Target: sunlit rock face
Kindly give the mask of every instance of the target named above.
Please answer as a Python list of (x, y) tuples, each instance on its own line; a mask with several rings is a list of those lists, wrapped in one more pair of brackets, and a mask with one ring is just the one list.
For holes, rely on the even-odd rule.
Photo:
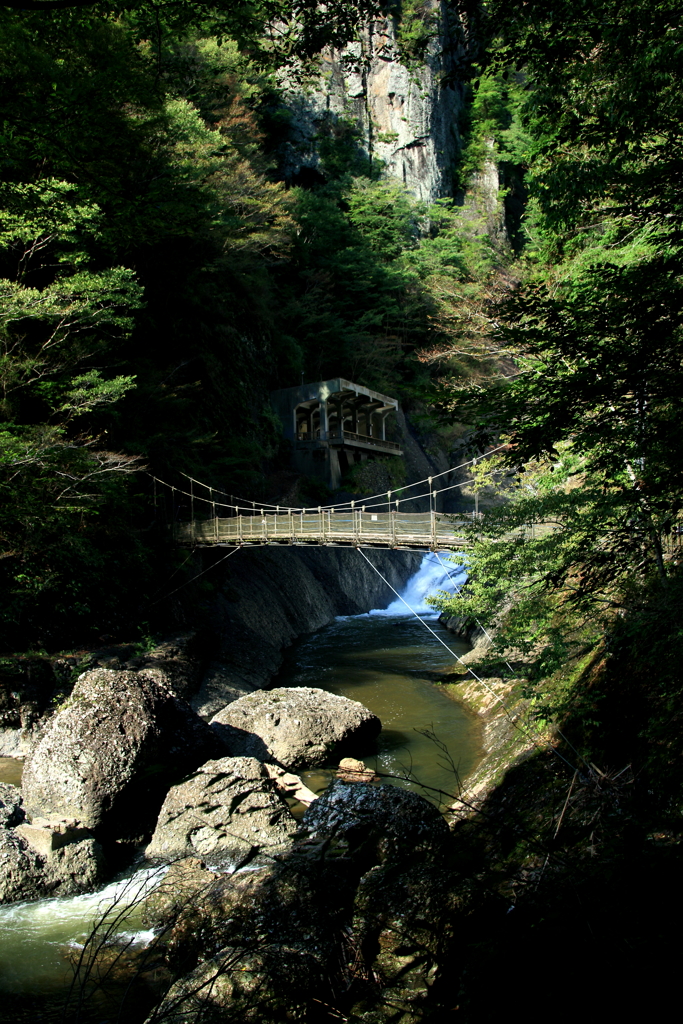
[(444, 4), (433, 3), (434, 33), (421, 60), (412, 62), (409, 67), (401, 61), (394, 18), (373, 22), (362, 31), (359, 39), (342, 50), (325, 52), (320, 80), (311, 87), (289, 87), (286, 91), (290, 119), (290, 135), (282, 150), (282, 174), (292, 183), (324, 168), (324, 141), (339, 138), (352, 125), (356, 128), (360, 160), (366, 160), (402, 182), (416, 198), (427, 201), (453, 195), (453, 171), (460, 152), (458, 123), (463, 107), (463, 84), (458, 81), (456, 63), (460, 54), (456, 28), (447, 17)]

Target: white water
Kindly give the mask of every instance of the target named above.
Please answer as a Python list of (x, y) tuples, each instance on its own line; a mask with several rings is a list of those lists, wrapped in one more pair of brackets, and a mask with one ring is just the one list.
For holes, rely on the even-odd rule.
[(429, 551), (423, 558), (419, 569), (408, 581), (401, 595), (402, 599), (396, 598), (386, 609), (374, 609), (367, 613), (368, 616), (395, 617), (410, 616), (414, 611), (422, 618), (434, 620), (438, 618), (440, 612), (426, 603), (426, 597), (435, 595), (440, 591), (453, 594), (462, 587), (467, 575), (464, 565), (447, 562), (451, 554), (440, 551), (439, 556)]
[(110, 919), (127, 907), (131, 908), (116, 930), (117, 937), (136, 946), (147, 945), (154, 935), (141, 927), (139, 901), (160, 881), (167, 868), (146, 868), (126, 877), (117, 879), (98, 891), (74, 896), (11, 904), (0, 907), (0, 990), (10, 992), (49, 992), (62, 990), (72, 977), (71, 957), (78, 954), (95, 924), (106, 918)]

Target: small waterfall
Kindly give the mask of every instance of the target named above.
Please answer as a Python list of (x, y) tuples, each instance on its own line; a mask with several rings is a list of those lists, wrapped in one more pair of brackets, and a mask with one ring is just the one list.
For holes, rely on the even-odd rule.
[[(424, 555), (419, 569), (408, 581), (401, 596), (404, 600), (396, 599), (385, 609), (374, 609), (366, 614), (373, 616), (398, 617), (411, 616), (411, 609), (423, 618), (438, 619), (439, 612), (426, 603), (426, 598), (440, 591), (455, 593), (463, 584), (467, 575), (465, 566), (447, 562), (451, 554), (446, 552), (439, 553), (439, 559), (434, 552), (428, 552)], [(405, 601), (410, 609), (403, 603)]]

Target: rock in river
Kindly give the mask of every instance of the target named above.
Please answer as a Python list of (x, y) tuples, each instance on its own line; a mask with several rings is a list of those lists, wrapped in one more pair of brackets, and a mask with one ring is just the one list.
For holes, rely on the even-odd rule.
[(284, 850), (291, 840), (297, 825), (263, 764), (250, 757), (227, 758), (207, 762), (189, 779), (171, 788), (162, 807), (154, 834), (146, 852), (147, 859), (172, 861), (191, 856), (200, 857), (208, 864), (235, 867), (263, 848), (271, 854)]
[(381, 730), (381, 721), (360, 703), (316, 688), (294, 687), (255, 692), (244, 696), (228, 705), (212, 719), (211, 724), (230, 753), (235, 756), (249, 756), (294, 770), (322, 765), (334, 757), (365, 753)]
[(78, 822), (37, 819), (31, 824), (25, 823), (20, 789), (12, 785), (0, 784), (0, 904), (55, 895), (71, 895), (91, 889), (102, 879), (105, 868), (102, 850), (89, 831), (80, 827)]
[(42, 737), (27, 760), (23, 776), (23, 794), (27, 815), (76, 819), (83, 825), (108, 838), (135, 838), (148, 833), (170, 784), (213, 757), (223, 753), (215, 733), (172, 690), (161, 670), (115, 671), (100, 668), (84, 673), (77, 682), (70, 698), (49, 722)]
[[(408, 1011), (429, 986), (455, 914), (457, 895), (454, 891), (453, 838), (438, 810), (418, 795), (392, 786), (361, 785), (337, 781), (306, 811), (295, 843), (286, 855), (260, 869), (212, 876), (195, 857), (174, 865), (149, 903), (148, 920), (163, 930), (167, 954), (178, 977), (153, 1018), (179, 1024), (196, 1019), (264, 1022), (320, 1019), (316, 1011), (330, 1001), (330, 992), (365, 1001), (377, 997), (395, 1013), (396, 1002), (385, 995), (405, 997)], [(401, 1020), (418, 1020), (417, 1015), (405, 1013)], [(367, 1020), (390, 1019), (374, 1012)]]

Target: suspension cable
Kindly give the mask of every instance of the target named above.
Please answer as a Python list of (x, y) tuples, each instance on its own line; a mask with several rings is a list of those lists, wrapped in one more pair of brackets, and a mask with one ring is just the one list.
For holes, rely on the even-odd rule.
[[(240, 544), (222, 558), (189, 580), (186, 581), (174, 590), (153, 602), (150, 606), (151, 607), (169, 598), (185, 587), (199, 578), (233, 555), (242, 548)], [(193, 554), (194, 550), (190, 553)]]
[[(430, 491), (417, 495), (396, 499), (401, 502), (428, 497), (432, 494), (431, 482), (443, 476), (471, 465), (483, 458), (486, 458), (509, 446), (502, 444), (479, 456), (427, 478), (393, 489), (392, 493), (397, 494), (402, 491), (428, 483), (430, 484)], [(223, 506), (238, 509), (243, 507), (250, 512), (249, 506), (255, 504), (250, 501), (217, 489), (212, 488), (188, 474), (180, 473), (193, 483), (233, 500), (229, 502), (220, 502)], [(259, 508), (281, 509), (287, 512), (298, 512), (307, 510), (308, 506), (303, 508), (278, 505), (267, 502), (259, 502)], [(355, 499), (340, 503), (320, 506), (320, 510), (329, 510), (355, 507)], [(378, 506), (386, 502), (386, 492), (372, 495), (362, 501), (368, 507), (367, 503), (379, 499)], [(472, 481), (464, 482), (437, 489), (438, 493), (461, 486)], [(318, 506), (311, 506), (312, 511), (318, 511)], [(194, 495), (196, 500), (210, 501), (210, 499), (201, 499)], [(172, 486), (162, 481), (158, 480), (167, 487)], [(190, 496), (189, 492), (178, 492)]]

